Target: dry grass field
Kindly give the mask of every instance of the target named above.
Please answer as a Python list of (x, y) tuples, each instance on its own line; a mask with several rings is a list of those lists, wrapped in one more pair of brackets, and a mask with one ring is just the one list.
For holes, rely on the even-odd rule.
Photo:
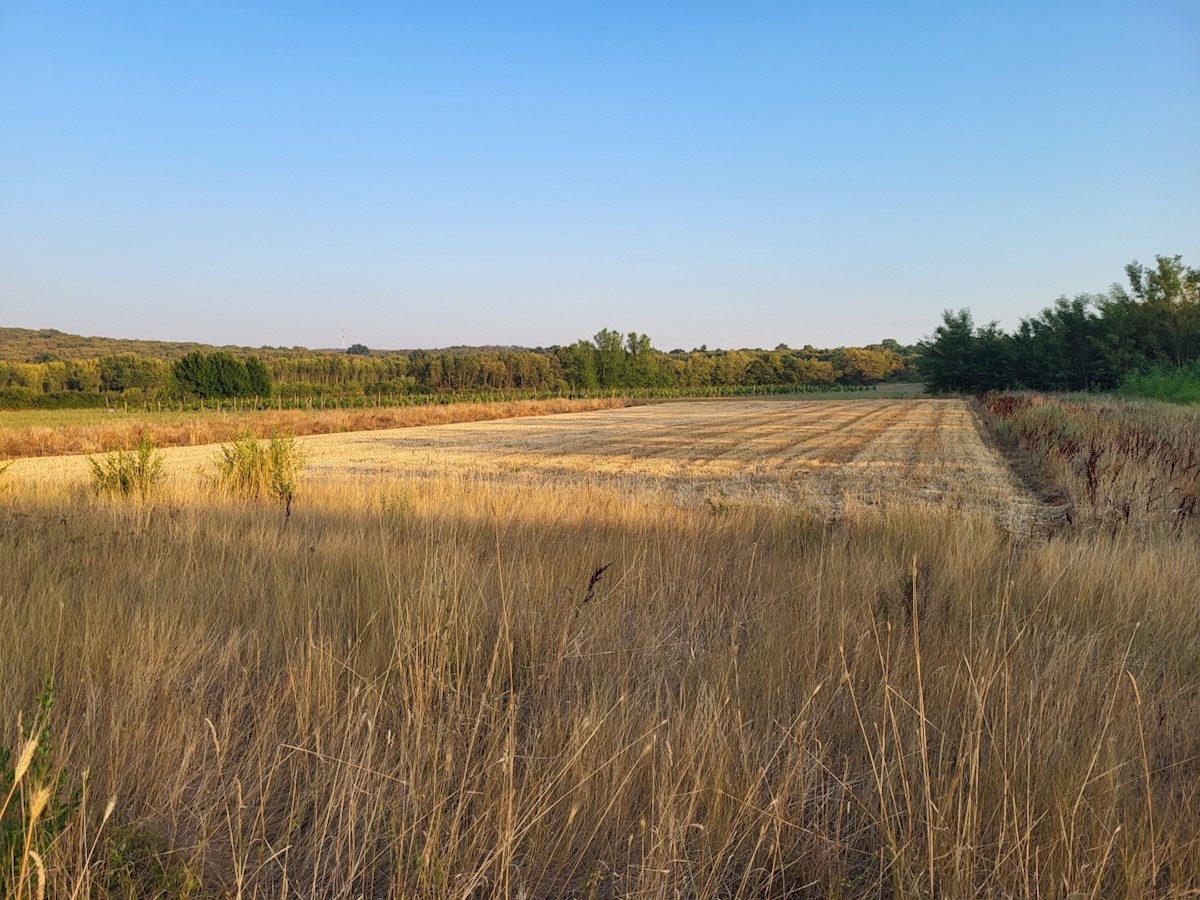
[[(723, 504), (743, 502), (797, 504), (828, 519), (840, 519), (850, 507), (925, 503), (994, 513), (1013, 522), (1034, 507), (999, 455), (984, 443), (976, 414), (959, 400), (825, 399), (821, 400), (738, 400), (679, 402), (556, 415), (467, 422), (428, 428), (315, 435), (301, 439), (312, 479), (331, 483), (347, 478), (434, 478), (449, 474), (497, 478), (538, 489), (549, 484), (606, 483), (630, 490), (669, 490), (677, 500)], [(79, 456), (14, 462), (12, 479), (55, 484), (86, 481), (89, 467)], [(214, 454), (210, 446), (202, 446), (165, 452), (166, 471), (178, 485), (192, 480)]]
[(343, 898), (1200, 897), (1200, 625), (1194, 612), (1200, 564), (1193, 537), (1175, 527), (1048, 532), (1017, 527), (1032, 505), (963, 402), (866, 400), (681, 403), (530, 419), (300, 439), (310, 460), (289, 518), (279, 503), (221, 495), (196, 474), (214, 448), (166, 450), (166, 482), (144, 501), (92, 496), (85, 459), (16, 460), (0, 480), (0, 744), (13, 752), (0, 766), (0, 885), (17, 896)]

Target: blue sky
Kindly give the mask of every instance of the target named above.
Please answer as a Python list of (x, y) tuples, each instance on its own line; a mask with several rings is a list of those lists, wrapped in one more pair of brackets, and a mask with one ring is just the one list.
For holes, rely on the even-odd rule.
[(1168, 252), (1200, 265), (1200, 8), (1195, 2), (1091, 3), (356, 3), (69, 3), (0, 1), (0, 324), (117, 336), (257, 345), (337, 346), (340, 336), (375, 347), (566, 343), (604, 327), (647, 332), (658, 347), (864, 344), (890, 336), (907, 343), (933, 330), (944, 308), (965, 306), (1008, 327), (1064, 294), (1104, 291), (1130, 261)]

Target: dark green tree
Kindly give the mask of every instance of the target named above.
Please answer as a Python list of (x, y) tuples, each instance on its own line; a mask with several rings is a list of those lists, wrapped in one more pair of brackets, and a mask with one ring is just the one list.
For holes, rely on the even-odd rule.
[(936, 328), (933, 335), (922, 342), (919, 365), (928, 389), (934, 392), (959, 391), (972, 391), (976, 389), (972, 370), (975, 363), (976, 342), (973, 318), (969, 309), (964, 308), (957, 311), (946, 310), (943, 314), (943, 323)]
[(256, 357), (251, 356), (244, 360), (248, 378), (247, 396), (268, 397), (272, 394), (273, 381), (270, 371), (264, 363)]

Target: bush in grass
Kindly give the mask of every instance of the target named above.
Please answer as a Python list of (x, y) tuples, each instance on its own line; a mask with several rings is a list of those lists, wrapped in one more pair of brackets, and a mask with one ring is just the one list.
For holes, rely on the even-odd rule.
[(1195, 360), (1188, 365), (1181, 367), (1154, 368), (1138, 373), (1127, 375), (1118, 388), (1118, 392), (1124, 395), (1156, 399), (1179, 404), (1191, 404), (1200, 403), (1200, 360)]
[(149, 496), (162, 479), (162, 454), (157, 452), (155, 444), (149, 436), (143, 433), (135, 451), (113, 451), (99, 458), (87, 457), (92, 474), (92, 487), (95, 493), (128, 496), (136, 495), (143, 498)]
[(252, 498), (269, 497), (289, 505), (294, 496), (300, 474), (306, 462), (305, 454), (291, 435), (275, 435), (268, 441), (261, 441), (248, 434), (243, 434), (229, 443), (222, 445), (215, 458), (215, 479), (218, 484), (232, 494)]

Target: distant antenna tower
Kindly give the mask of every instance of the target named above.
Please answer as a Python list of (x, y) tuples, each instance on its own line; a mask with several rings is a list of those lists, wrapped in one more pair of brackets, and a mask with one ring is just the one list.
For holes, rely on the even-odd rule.
[(343, 351), (347, 349), (344, 329), (342, 329), (341, 336), (341, 348)]

